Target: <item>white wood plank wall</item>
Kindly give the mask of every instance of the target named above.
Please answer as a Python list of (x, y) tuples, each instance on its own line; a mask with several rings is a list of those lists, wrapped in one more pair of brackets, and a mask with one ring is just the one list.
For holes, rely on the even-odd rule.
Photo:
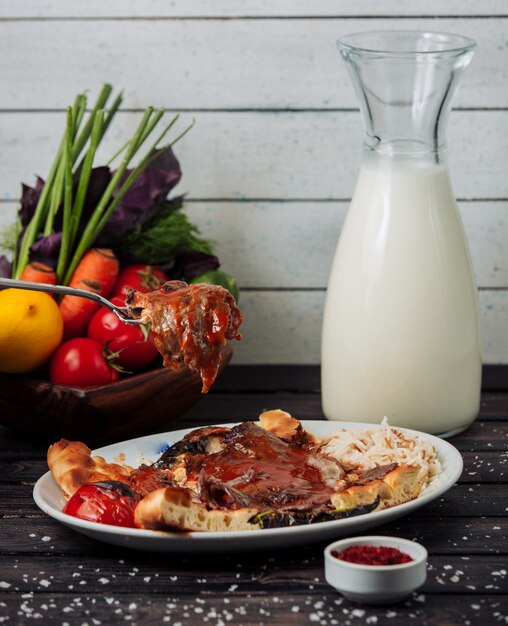
[(45, 176), (63, 123), (63, 110), (78, 91), (88, 88), (93, 96), (106, 80), (125, 92), (124, 109), (108, 142), (115, 145), (135, 124), (141, 110), (149, 103), (182, 113), (183, 122), (196, 119), (195, 129), (175, 148), (185, 174), (178, 190), (188, 192), (188, 211), (204, 233), (214, 239), (224, 268), (236, 276), (242, 289), (241, 304), (245, 314), (244, 341), (236, 347), (236, 363), (318, 363), (322, 308), (331, 260), (356, 177), (361, 147), (361, 123), (353, 90), (334, 46), (338, 37), (352, 31), (394, 28), (445, 30), (471, 36), (478, 41), (478, 52), (464, 79), (449, 124), (449, 154), (453, 180), (473, 256), (480, 293), (483, 329), (484, 362), (508, 364), (508, 0), (107, 0), (1, 0), (0, 9), (0, 224), (12, 221), (21, 181), (31, 183), (34, 172)]

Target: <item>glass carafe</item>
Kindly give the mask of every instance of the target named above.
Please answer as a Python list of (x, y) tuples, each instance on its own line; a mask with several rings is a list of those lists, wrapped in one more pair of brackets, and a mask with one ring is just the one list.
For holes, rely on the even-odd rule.
[(462, 72), (472, 58), (475, 42), (457, 35), (407, 31), (350, 34), (339, 41), (339, 49), (353, 80), (364, 121), (363, 159), (349, 210), (342, 228), (328, 284), (322, 331), (322, 408), (328, 419), (379, 423), (385, 415), (391, 424), (437, 434), (450, 434), (464, 429), (472, 423), (479, 411), (481, 379), (481, 356), (478, 296), (468, 246), (450, 180), (446, 155), (445, 128), (452, 98)]

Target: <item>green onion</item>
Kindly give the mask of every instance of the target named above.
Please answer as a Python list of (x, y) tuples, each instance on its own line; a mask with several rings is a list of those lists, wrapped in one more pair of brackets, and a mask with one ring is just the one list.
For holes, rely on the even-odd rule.
[(25, 230), (18, 254), (14, 265), (16, 269), (13, 277), (19, 279), (24, 269), (29, 261), (29, 253), (31, 245), (34, 243), (39, 233), (40, 226), (46, 214), (48, 201), (51, 193), (55, 177), (60, 165), (61, 157), (63, 149), (63, 140), (59, 149), (41, 193), (33, 216)]
[(112, 91), (111, 85), (107, 84), (103, 86), (103, 87), (91, 112), (85, 125), (79, 134), (73, 146), (72, 155), (73, 163), (76, 161), (86, 144), (90, 136), (92, 129), (95, 115), (100, 109), (104, 109), (106, 103)]
[(64, 174), (64, 192), (63, 213), (62, 236), (58, 262), (56, 271), (57, 283), (62, 275), (67, 257), (70, 240), (69, 232), (72, 227), (71, 217), (72, 209), (72, 188), (73, 184), (72, 175), (72, 160), (73, 138), (75, 127), (75, 121), (72, 109), (68, 107), (67, 112), (66, 139), (63, 156), (62, 167)]
[[(122, 159), (86, 224), (82, 224), (83, 210), (89, 186), (96, 153), (122, 102), (122, 94), (117, 95), (108, 110), (106, 106), (112, 92), (112, 86), (105, 83), (87, 117), (87, 97), (83, 94), (78, 94), (72, 106), (66, 109), (66, 125), (65, 132), (39, 198), (34, 214), (26, 228), (22, 240), (14, 254), (13, 263), (13, 278), (19, 278), (30, 259), (30, 249), (40, 235), (49, 236), (54, 230), (56, 216), (62, 211), (62, 236), (56, 271), (58, 281), (64, 284), (69, 282), (76, 267), (84, 254), (93, 244), (102, 231), (111, 215), (142, 171), (152, 163), (162, 151), (173, 145), (189, 131), (194, 122), (164, 148), (158, 148), (159, 144), (180, 117), (175, 115), (158, 135), (136, 166), (125, 176), (131, 162), (160, 123), (165, 113), (162, 109), (147, 108), (144, 113), (133, 136), (113, 155), (108, 164), (122, 154)], [(81, 226), (83, 231), (78, 241)]]
[[(71, 216), (71, 221), (69, 237), (69, 247), (73, 246), (76, 238), (89, 184), (94, 158), (104, 130), (104, 110), (99, 110), (95, 116), (91, 134), (90, 145), (82, 163), (78, 185)], [(63, 261), (66, 263), (67, 259)]]

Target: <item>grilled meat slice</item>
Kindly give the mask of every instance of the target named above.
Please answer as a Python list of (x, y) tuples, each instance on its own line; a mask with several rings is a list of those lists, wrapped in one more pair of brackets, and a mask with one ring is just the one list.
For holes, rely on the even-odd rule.
[(243, 320), (243, 316), (232, 295), (227, 290), (220, 286), (203, 283), (189, 285), (181, 281), (168, 281), (158, 289), (145, 293), (130, 290), (126, 297), (126, 306), (132, 310), (141, 310), (140, 320), (150, 324), (154, 334), (156, 347), (163, 357), (164, 366), (179, 372), (185, 365), (200, 375), (203, 383), (202, 392), (206, 393), (216, 379), (221, 359), (221, 351), (228, 339), (241, 339), (239, 328)]

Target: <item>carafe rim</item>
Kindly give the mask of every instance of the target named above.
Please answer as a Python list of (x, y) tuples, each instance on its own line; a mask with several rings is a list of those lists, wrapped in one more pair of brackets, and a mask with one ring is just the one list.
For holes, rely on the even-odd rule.
[[(396, 30), (388, 29), (386, 30), (379, 30), (361, 31), (348, 34), (337, 40), (337, 46), (342, 53), (353, 54), (361, 54), (391, 57), (422, 57), (433, 58), (440, 55), (459, 55), (474, 50), (477, 44), (472, 38), (462, 35), (441, 31), (406, 29)], [(417, 49), (417, 41), (424, 42), (428, 45), (428, 49)], [(375, 39), (385, 42), (383, 46), (373, 44)], [(405, 48), (403, 42), (404, 38), (406, 42)]]

